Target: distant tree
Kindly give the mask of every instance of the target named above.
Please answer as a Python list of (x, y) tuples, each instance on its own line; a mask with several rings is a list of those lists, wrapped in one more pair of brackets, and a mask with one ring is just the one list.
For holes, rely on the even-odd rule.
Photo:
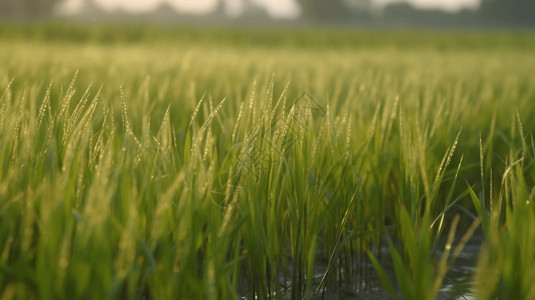
[(370, 13), (370, 12), (372, 8), (372, 0), (347, 0), (344, 2), (356, 12), (359, 13)]
[(0, 3), (0, 15), (3, 16), (8, 16), (13, 13), (17, 10), (17, 6), (19, 6), (18, 1), (14, 0), (1, 0)]
[(0, 14), (4, 17), (39, 17), (48, 16), (52, 14), (56, 0), (0, 0)]
[(216, 5), (216, 6), (212, 12), (212, 15), (217, 17), (221, 17), (226, 15), (225, 11), (225, 7), (224, 2), (223, 0), (219, 0)]
[(481, 12), (483, 16), (490, 20), (501, 22), (505, 22), (513, 24), (526, 24), (535, 25), (535, 1), (531, 0), (483, 0), (481, 4)]
[(298, 0), (303, 14), (304, 18), (311, 19), (317, 21), (323, 21), (346, 20), (350, 18), (354, 15), (344, 2), (343, 0)]
[(33, 16), (43, 16), (50, 15), (54, 12), (53, 11), (55, 4), (58, 1), (52, 0), (23, 0), (24, 6), (24, 11), (30, 15)]
[(463, 11), (455, 13), (449, 12), (439, 9), (419, 9), (406, 2), (396, 2), (388, 5), (383, 9), (382, 14), (383, 21), (387, 24), (432, 27), (451, 27), (467, 25), (469, 24), (469, 20), (475, 16), (467, 11)]
[(420, 13), (414, 6), (407, 2), (395, 2), (388, 5), (384, 8), (383, 13), (383, 17), (390, 20), (395, 19), (395, 20), (402, 19), (400, 20), (406, 19), (410, 20)]

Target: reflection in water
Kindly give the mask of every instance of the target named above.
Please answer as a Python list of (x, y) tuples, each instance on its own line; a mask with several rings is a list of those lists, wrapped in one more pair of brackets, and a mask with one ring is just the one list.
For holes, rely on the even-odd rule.
[[(476, 270), (477, 258), (480, 251), (483, 240), (482, 233), (472, 236), (463, 249), (461, 253), (457, 258), (443, 281), (443, 286), (439, 292), (437, 299), (442, 300), (450, 299), (467, 300), (476, 299), (472, 289), (473, 281), (473, 275)], [(376, 274), (372, 264), (368, 263), (360, 266), (359, 270), (350, 284), (348, 283), (340, 283), (327, 285), (319, 296), (322, 299), (332, 300), (337, 299), (351, 299), (386, 300), (390, 298), (387, 292), (382, 286), (380, 280)], [(283, 291), (282, 295), (271, 295), (279, 299), (291, 299), (291, 280), (283, 275), (281, 275), (282, 286), (287, 287)], [(321, 262), (316, 262), (316, 272), (314, 276), (314, 282), (318, 285), (323, 275), (325, 264)], [(385, 268), (392, 278), (396, 278), (392, 268)], [(240, 299), (247, 299), (247, 292), (243, 289)], [(390, 253), (386, 247), (381, 251), (385, 254)], [(438, 258), (442, 255), (442, 251), (438, 251), (435, 256)]]

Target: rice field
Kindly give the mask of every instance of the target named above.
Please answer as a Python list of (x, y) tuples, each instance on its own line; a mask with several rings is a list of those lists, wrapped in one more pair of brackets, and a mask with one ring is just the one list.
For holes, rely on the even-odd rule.
[[(0, 299), (331, 299), (362, 298), (427, 299), (469, 297), (476, 299), (535, 299), (535, 142), (532, 135), (535, 127), (535, 34), (528, 32), (404, 32), (294, 29), (164, 28), (129, 25), (1, 24), (0, 29)], [(466, 244), (475, 239), (480, 247), (463, 284), (452, 282), (450, 270)]]

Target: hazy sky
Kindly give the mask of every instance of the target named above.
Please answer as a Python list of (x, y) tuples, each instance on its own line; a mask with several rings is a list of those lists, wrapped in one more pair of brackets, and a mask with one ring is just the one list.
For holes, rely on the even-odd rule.
[[(131, 12), (142, 12), (151, 10), (156, 8), (163, 3), (166, 3), (178, 10), (191, 13), (206, 13), (212, 10), (217, 4), (219, 0), (93, 0), (105, 10), (112, 11), (119, 9), (125, 10)], [(299, 7), (294, 0), (249, 0), (265, 8), (270, 16), (277, 18), (291, 18), (299, 15)], [(480, 0), (406, 0), (416, 6), (423, 8), (440, 8), (453, 11), (463, 8), (476, 8), (479, 4)], [(77, 12), (82, 6), (85, 0), (65, 0), (60, 9), (62, 12), (67, 13)], [(243, 0), (224, 0), (226, 10), (231, 14), (239, 15), (243, 7)], [(405, 0), (371, 0), (374, 5), (381, 6), (394, 2), (400, 2)]]
[[(217, 4), (219, 0), (94, 0), (99, 6), (108, 11), (113, 11), (119, 9), (135, 13), (140, 12), (149, 11), (156, 8), (163, 3), (167, 3), (177, 10), (189, 13), (209, 13)], [(265, 8), (272, 17), (279, 18), (291, 18), (299, 15), (299, 7), (294, 0), (250, 0)], [(60, 11), (64, 13), (70, 13), (77, 12), (82, 7), (85, 0), (64, 0), (60, 7)], [(223, 0), (225, 4), (225, 8), (230, 14), (239, 15), (243, 8), (243, 0)]]
[[(480, 0), (409, 0), (405, 2), (409, 2), (416, 6), (422, 8), (439, 8), (451, 11), (455, 11), (464, 8), (476, 8), (479, 6)], [(383, 5), (395, 2), (403, 2), (403, 0), (373, 0), (371, 1), (379, 5)]]

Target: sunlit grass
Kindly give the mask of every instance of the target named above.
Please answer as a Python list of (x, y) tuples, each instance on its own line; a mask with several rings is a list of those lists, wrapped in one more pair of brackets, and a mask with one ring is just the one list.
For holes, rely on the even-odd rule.
[[(474, 294), (483, 298), (533, 298), (534, 255), (533, 237), (533, 140), (535, 83), (532, 74), (535, 58), (523, 48), (533, 41), (527, 35), (525, 44), (479, 48), (466, 41), (467, 36), (447, 34), (438, 45), (455, 45), (440, 50), (424, 32), (420, 48), (417, 33), (379, 34), (368, 47), (365, 43), (347, 44), (339, 49), (326, 43), (278, 44), (268, 37), (259, 44), (243, 43), (249, 33), (222, 32), (235, 40), (211, 44), (206, 36), (174, 41), (170, 35), (150, 42), (107, 44), (91, 41), (29, 41), (20, 37), (7, 39), (0, 48), (0, 291), (1, 299), (205, 298), (218, 299), (286, 297), (311, 298), (370, 289), (370, 266), (372, 262), (392, 298), (436, 299), (449, 267), (480, 222), (485, 242), (475, 277)], [(398, 47), (386, 40), (394, 35), (394, 40), (412, 39), (415, 45)], [(360, 35), (347, 32), (356, 42)], [(364, 42), (371, 38), (362, 32)]]

